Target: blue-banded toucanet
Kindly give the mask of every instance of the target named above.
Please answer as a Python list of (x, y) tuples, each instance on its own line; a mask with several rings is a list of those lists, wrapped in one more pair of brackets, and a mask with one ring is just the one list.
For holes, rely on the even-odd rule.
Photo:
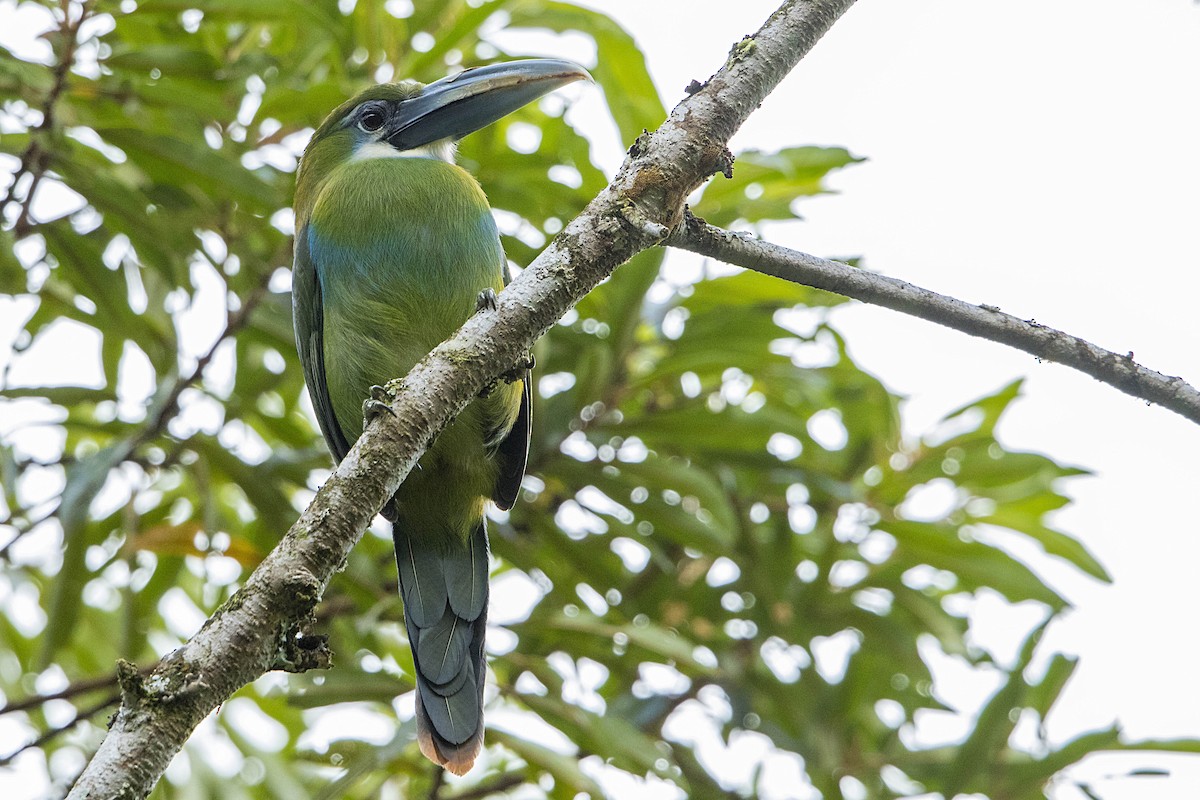
[[(319, 425), (335, 458), (340, 461), (363, 431), (363, 406), (373, 386), (403, 375), (474, 313), (480, 297), (503, 289), (508, 273), (497, 230), (483, 190), (473, 177), (454, 163), (455, 141), (557, 88), (588, 76), (582, 68), (566, 61), (535, 59), (469, 69), (428, 85), (409, 80), (370, 87), (333, 110), (313, 135), (299, 166), (296, 189), (293, 300), (297, 347)], [(474, 763), (483, 739), (484, 637), (488, 597), (488, 546), (484, 509), (488, 499), (507, 510), (517, 498), (528, 451), (531, 417), (531, 381), (527, 371), (523, 380), (505, 383), (472, 402), (436, 439), (384, 510), (392, 524), (407, 631), (416, 664), (418, 742), (425, 756), (458, 775)]]

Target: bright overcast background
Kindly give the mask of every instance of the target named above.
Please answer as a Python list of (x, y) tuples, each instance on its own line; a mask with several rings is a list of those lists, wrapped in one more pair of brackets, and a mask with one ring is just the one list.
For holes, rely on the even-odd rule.
[[(827, 257), (861, 255), (870, 269), (1068, 331), (1165, 373), (1200, 381), (1200, 5), (1182, 0), (862, 0), (844, 16), (735, 137), (733, 150), (807, 144), (841, 145), (870, 160), (837, 173), (830, 182), (839, 194), (804, 202), (805, 223), (767, 227), (769, 239)], [(1024, 394), (998, 429), (1006, 447), (1039, 451), (1096, 473), (1065, 485), (1076, 503), (1056, 515), (1055, 524), (1082, 539), (1112, 574), (1113, 585), (1101, 585), (1028, 555), (1078, 609), (1052, 628), (1044, 645), (1080, 655), (1082, 661), (1047, 726), (1053, 742), (1119, 721), (1129, 738), (1200, 737), (1200, 529), (1193, 506), (1200, 497), (1200, 428), (1172, 413), (1140, 402), (1067, 368), (884, 309), (855, 304), (834, 315), (855, 359), (908, 399), (904, 407), (906, 430), (917, 437), (944, 414), (1017, 378), (1026, 378)], [(636, 36), (669, 108), (692, 78), (703, 80), (720, 64), (732, 41), (755, 30), (778, 4), (773, 0), (704, 3), (681, 0), (593, 0)], [(1089, 760), (1072, 772), (1106, 800), (1200, 797), (1200, 758), (1153, 758), (1172, 770), (1169, 778), (1122, 777), (1151, 758), (1142, 754)], [(992, 612), (986, 603), (977, 614), (980, 638), (1009, 654), (1038, 617)], [(992, 688), (950, 680), (946, 698), (970, 712)], [(954, 734), (954, 721), (930, 725), (930, 736)], [(1082, 800), (1083, 795), (1066, 781), (1053, 795)]]
[[(1200, 89), (1200, 4), (1176, 0), (862, 0), (830, 32), (735, 137), (734, 149), (774, 149), (797, 144), (842, 145), (869, 161), (841, 171), (829, 181), (838, 194), (804, 202), (806, 222), (766, 227), (769, 239), (820, 255), (865, 257), (865, 267), (968, 301), (988, 304), (1075, 334), (1162, 371), (1200, 383)], [(1037, 450), (1096, 473), (1066, 484), (1075, 504), (1056, 515), (1055, 524), (1081, 538), (1115, 578), (1103, 586), (1022, 551), (1078, 609), (1052, 628), (1044, 646), (1080, 655), (1081, 663), (1048, 725), (1054, 742), (1120, 721), (1129, 738), (1200, 737), (1199, 663), (1200, 533), (1192, 507), (1200, 492), (1200, 427), (1063, 367), (886, 310), (855, 304), (834, 313), (856, 361), (904, 396), (907, 432), (916, 438), (944, 414), (1017, 378), (1026, 378), (1024, 394), (998, 430), (1007, 448)], [(720, 65), (733, 41), (757, 29), (778, 0), (592, 0), (636, 35), (668, 108), (692, 79), (704, 79)], [(1072, 772), (1107, 800), (1200, 797), (1200, 759), (1141, 755), (1091, 759)], [(979, 639), (1000, 654), (1010, 654), (1039, 617), (982, 602), (974, 614)], [(942, 667), (942, 697), (970, 715), (994, 688)], [(598, 122), (597, 155), (611, 174), (627, 146)], [(927, 720), (922, 734), (929, 743), (961, 734), (963, 723), (948, 715)], [(537, 53), (586, 59), (587, 45), (580, 37), (554, 47), (539, 36)], [(582, 92), (573, 114), (577, 124), (602, 119), (596, 91)], [(1172, 768), (1168, 778), (1123, 778), (1129, 769), (1152, 762)], [(1052, 791), (1055, 798), (1083, 800), (1068, 780)]]

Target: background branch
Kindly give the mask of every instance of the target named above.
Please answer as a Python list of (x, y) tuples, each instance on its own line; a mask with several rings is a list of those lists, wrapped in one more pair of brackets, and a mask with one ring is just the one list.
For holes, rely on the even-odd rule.
[(60, 690), (55, 692), (27, 697), (20, 700), (15, 700), (0, 707), (0, 715), (30, 710), (38, 707), (50, 701), (60, 699), (70, 699), (80, 695), (104, 689), (110, 689), (116, 685), (117, 681), (115, 675), (111, 675), (86, 679), (74, 682)]
[[(248, 325), (252, 316), (268, 293), (270, 276), (268, 271), (245, 297), (237, 311), (230, 314), (226, 324), (206, 352), (201, 355), (189, 373), (176, 375), (167, 389), (164, 384), (165, 393), (149, 409), (145, 423), (135, 435), (123, 442), (119, 451), (111, 460), (114, 465), (128, 460), (137, 463), (144, 469), (150, 469), (151, 465), (138, 455), (138, 450), (162, 435), (179, 412), (179, 401), (184, 391), (200, 382), (205, 371), (216, 356), (220, 348)], [(61, 514), (61, 504), (45, 513), (23, 521), (20, 525), (16, 525), (16, 513), (0, 523), (14, 526), (14, 534), (0, 548), (0, 559), (9, 559), (14, 545), (48, 519)], [(167, 469), (182, 453), (182, 442), (177, 444), (161, 462), (153, 465), (156, 469)]]
[(75, 715), (67, 722), (61, 725), (47, 730), (32, 740), (10, 752), (0, 756), (0, 767), (5, 767), (9, 765), (22, 753), (31, 749), (42, 747), (54, 739), (72, 729), (81, 722), (91, 718), (118, 702), (120, 695), (113, 693), (87, 707), (76, 711)]
[(59, 51), (50, 88), (40, 109), (42, 118), (40, 123), (31, 133), (29, 143), (21, 155), (19, 165), (12, 178), (5, 195), (0, 201), (0, 219), (11, 202), (16, 200), (17, 185), (25, 175), (31, 175), (31, 181), (20, 202), (20, 207), (11, 229), (14, 239), (22, 239), (32, 228), (31, 209), (38, 187), (46, 171), (51, 151), (44, 145), (43, 138), (53, 135), (56, 122), (57, 103), (66, 86), (67, 79), (74, 64), (80, 28), (89, 16), (91, 5), (82, 2), (77, 19), (71, 20), (71, 2), (63, 0), (61, 4), (62, 17), (58, 31)]
[(179, 411), (179, 399), (185, 390), (197, 384), (223, 344), (237, 335), (249, 322), (252, 315), (267, 294), (271, 276), (269, 272), (264, 274), (252, 291), (245, 297), (237, 311), (229, 315), (226, 325), (213, 342), (207, 351), (198, 358), (192, 370), (186, 375), (177, 376), (156, 411), (147, 423), (131, 441), (129, 450), (132, 454), (140, 447), (161, 435)]
[(716, 227), (688, 213), (684, 224), (676, 228), (664, 243), (762, 273), (901, 312), (1028, 352), (1040, 359), (1056, 362), (1079, 370), (1130, 395), (1165, 407), (1200, 425), (1200, 392), (1179, 376), (1167, 376), (1136, 363), (1131, 352), (1124, 356), (1104, 349), (1075, 336), (1031, 320), (1022, 320), (991, 306), (972, 304), (895, 279), (765, 242), (747, 234), (730, 232)]

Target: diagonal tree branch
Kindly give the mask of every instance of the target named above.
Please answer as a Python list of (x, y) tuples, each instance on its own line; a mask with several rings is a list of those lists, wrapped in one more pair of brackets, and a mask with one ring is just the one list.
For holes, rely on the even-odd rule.
[(687, 212), (685, 224), (677, 227), (664, 243), (762, 273), (919, 317), (975, 336), (1006, 344), (1044, 359), (1077, 369), (1130, 395), (1160, 405), (1200, 424), (1200, 392), (1180, 377), (1165, 375), (1135, 363), (1132, 353), (1121, 355), (1104, 349), (1072, 335), (1030, 320), (1022, 320), (991, 306), (972, 304), (895, 279), (765, 242), (747, 234), (736, 234), (710, 225)]
[(575, 303), (629, 257), (663, 240), (682, 219), (685, 197), (712, 174), (730, 170), (728, 139), (854, 0), (787, 0), (754, 35), (735, 46), (722, 69), (678, 105), (658, 131), (639, 137), (613, 181), (499, 297), (498, 310), (477, 314), (395, 385), (394, 419), (385, 414), (369, 427), (277, 548), (264, 560), (230, 602), (217, 611), (191, 640), (161, 661), (145, 680), (122, 669), (122, 704), (100, 749), (70, 792), (69, 798), (145, 797), (198, 723), (235, 691), (272, 668), (301, 669), (318, 660), (305, 657), (314, 640), (299, 632), (335, 570), (438, 432), (488, 384), (523, 361), (531, 345)]

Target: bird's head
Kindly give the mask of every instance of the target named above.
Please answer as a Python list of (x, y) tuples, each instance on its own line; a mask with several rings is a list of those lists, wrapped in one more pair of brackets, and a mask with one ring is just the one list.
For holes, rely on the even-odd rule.
[(296, 209), (298, 218), (306, 218), (320, 184), (337, 166), (352, 159), (409, 156), (438, 158), (452, 162), (455, 141), (493, 122), (557, 88), (580, 79), (591, 80), (586, 69), (567, 61), (551, 59), (531, 59), (471, 68), (427, 85), (411, 80), (368, 87), (332, 111), (316, 131), (305, 150), (297, 176)]

